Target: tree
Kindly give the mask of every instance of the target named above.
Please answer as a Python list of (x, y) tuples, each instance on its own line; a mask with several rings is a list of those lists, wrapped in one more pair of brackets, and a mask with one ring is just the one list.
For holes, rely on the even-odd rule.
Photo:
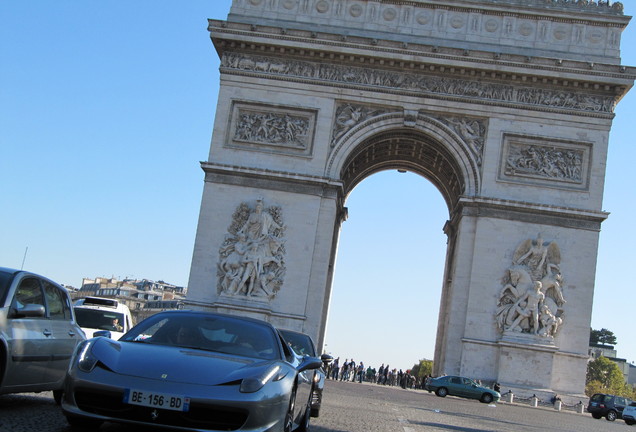
[(433, 361), (424, 359), (421, 359), (418, 363), (414, 365), (411, 371), (411, 375), (415, 376), (417, 378), (421, 378), (428, 375), (432, 374)]
[(623, 375), (617, 364), (602, 356), (588, 363), (586, 378), (586, 395), (591, 396), (595, 393), (606, 393), (613, 394), (630, 398), (634, 397), (634, 391), (629, 385), (625, 383)]
[(589, 341), (590, 345), (616, 345), (617, 343), (616, 337), (612, 331), (603, 328), (599, 330), (590, 329), (590, 339)]

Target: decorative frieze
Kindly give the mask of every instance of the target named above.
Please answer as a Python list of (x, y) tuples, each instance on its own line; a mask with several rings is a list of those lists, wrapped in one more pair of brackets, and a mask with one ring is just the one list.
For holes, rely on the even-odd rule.
[(551, 184), (555, 186), (570, 188), (586, 189), (588, 185), (588, 174), (589, 168), (591, 143), (579, 143), (543, 138), (505, 134), (499, 178), (503, 180), (545, 185)]
[(263, 199), (258, 198), (253, 208), (246, 202), (241, 203), (237, 208), (232, 217), (232, 221), (225, 239), (219, 250), (219, 260), (217, 264), (217, 290), (219, 294), (234, 297), (247, 297), (253, 299), (271, 300), (275, 298), (283, 283), (286, 270), (284, 261), (285, 257), (284, 235), (285, 229), (281, 207), (273, 206), (265, 209)]
[(533, 87), (443, 76), (401, 72), (391, 70), (287, 59), (264, 57), (241, 53), (232, 52), (223, 54), (221, 66), (227, 74), (231, 70), (293, 78), (300, 78), (313, 81), (330, 82), (334, 84), (364, 86), (402, 92), (418, 93), (429, 96), (451, 96), (469, 100), (516, 104), (544, 109), (548, 108), (597, 113), (612, 113), (616, 102), (616, 96), (605, 96), (589, 93), (583, 90), (575, 92), (549, 88)]
[(294, 155), (311, 156), (316, 118), (316, 112), (311, 110), (302, 110), (297, 108), (254, 104), (234, 102), (231, 120), (231, 125), (229, 129), (228, 145), (240, 148)]

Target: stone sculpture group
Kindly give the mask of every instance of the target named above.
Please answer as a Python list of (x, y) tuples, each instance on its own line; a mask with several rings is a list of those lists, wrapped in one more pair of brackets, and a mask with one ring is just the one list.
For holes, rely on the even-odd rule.
[(285, 271), (284, 260), (284, 241), (283, 236), (285, 228), (282, 222), (282, 216), (280, 207), (264, 208), (263, 200), (259, 198), (253, 210), (246, 203), (242, 203), (235, 212), (232, 224), (229, 229), (229, 233), (219, 251), (220, 257), (217, 268), (218, 282), (217, 289), (219, 294), (234, 296), (257, 297), (273, 299), (279, 291), (282, 284)]
[(563, 296), (562, 287), (562, 277), (560, 269), (560, 251), (558, 245), (554, 242), (545, 242), (539, 234), (536, 240), (529, 239), (523, 242), (515, 252), (512, 266), (508, 268), (499, 297), (497, 306), (496, 319), (499, 330), (504, 334), (509, 333), (526, 333), (549, 339), (553, 339), (563, 322), (563, 307), (566, 302)]

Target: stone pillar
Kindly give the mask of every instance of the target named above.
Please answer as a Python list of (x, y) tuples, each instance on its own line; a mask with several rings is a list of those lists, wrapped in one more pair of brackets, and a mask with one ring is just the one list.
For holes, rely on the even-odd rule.
[(504, 395), (504, 402), (512, 404), (514, 401), (514, 393), (511, 392), (513, 391), (510, 391)]

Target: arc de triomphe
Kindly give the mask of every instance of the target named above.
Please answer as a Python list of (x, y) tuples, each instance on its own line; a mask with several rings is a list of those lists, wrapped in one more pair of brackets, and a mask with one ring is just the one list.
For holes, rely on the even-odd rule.
[(601, 210), (609, 132), (616, 103), (632, 86), (636, 70), (620, 65), (620, 34), (629, 21), (620, 3), (564, 0), (234, 0), (227, 21), (209, 20), (210, 35), (221, 61), (221, 83), (209, 158), (203, 165), (205, 182), (188, 290), (188, 306), (262, 318), (279, 326), (309, 332), (321, 347), (326, 325), (335, 257), (347, 194), (364, 178), (383, 169), (409, 170), (428, 179), (439, 189), (448, 207), (449, 219), (445, 226), (448, 243), (435, 352), (435, 374), (459, 374), (503, 384), (519, 393), (555, 392), (571, 396), (583, 394), (600, 226), (608, 214)]

